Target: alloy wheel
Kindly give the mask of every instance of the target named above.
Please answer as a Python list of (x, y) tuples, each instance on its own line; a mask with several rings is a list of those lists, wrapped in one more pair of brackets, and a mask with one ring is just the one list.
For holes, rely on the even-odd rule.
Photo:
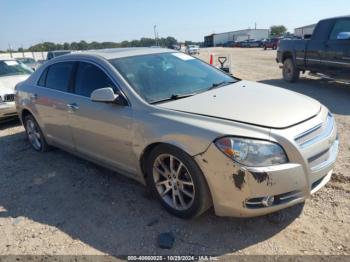
[(37, 125), (33, 120), (29, 119), (26, 122), (26, 130), (28, 137), (29, 140), (31, 144), (36, 150), (40, 150), (42, 146), (41, 137), (41, 135), (39, 129)]
[(186, 210), (191, 207), (194, 201), (195, 197), (195, 188), (193, 180), (187, 168), (184, 163), (174, 156), (170, 154), (160, 154), (155, 160), (153, 166), (153, 177), (155, 184), (157, 190), (161, 198), (173, 209), (181, 211)]

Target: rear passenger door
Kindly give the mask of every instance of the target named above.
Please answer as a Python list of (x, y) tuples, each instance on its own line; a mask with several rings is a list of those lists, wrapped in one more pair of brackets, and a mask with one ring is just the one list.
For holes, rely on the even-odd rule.
[(68, 111), (67, 104), (69, 104), (71, 99), (72, 79), (73, 73), (75, 66), (75, 62), (60, 62), (55, 64), (54, 64), (45, 69), (40, 78), (35, 93), (32, 94), (32, 99), (35, 100), (34, 105), (48, 140), (69, 150), (74, 149), (74, 145), (71, 132), (68, 121)]
[(334, 25), (332, 29), (328, 40), (326, 44), (326, 48), (324, 53), (324, 57), (322, 62), (327, 70), (328, 74), (338, 77), (346, 79), (350, 79), (350, 39), (341, 39), (339, 36), (340, 33), (344, 33), (346, 32), (350, 34), (350, 18), (343, 18), (337, 20)]
[(135, 157), (133, 153), (133, 136), (132, 127), (133, 121), (131, 107), (127, 105), (123, 106), (112, 103), (94, 102), (90, 100), (90, 96), (93, 91), (100, 88), (111, 87), (117, 94), (119, 90), (116, 85), (103, 69), (97, 65), (89, 62), (79, 62), (75, 78), (75, 95), (74, 102), (77, 107), (70, 115), (70, 122), (77, 151), (92, 159), (122, 170), (129, 172), (134, 173), (136, 167), (131, 163), (135, 163)]

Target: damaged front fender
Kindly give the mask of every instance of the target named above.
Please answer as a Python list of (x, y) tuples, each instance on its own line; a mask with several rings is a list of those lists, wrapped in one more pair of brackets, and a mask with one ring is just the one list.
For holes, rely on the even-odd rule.
[(286, 164), (269, 167), (250, 168), (242, 166), (229, 158), (219, 151), (213, 143), (205, 153), (195, 156), (195, 159), (202, 169), (209, 186), (212, 196), (215, 212), (218, 216), (236, 216), (241, 217), (262, 215), (271, 212), (271, 209), (260, 209), (253, 210), (246, 208), (245, 203), (248, 199), (278, 195), (294, 191), (301, 191), (307, 194), (308, 190), (307, 182), (303, 167), (299, 164), (290, 163)]

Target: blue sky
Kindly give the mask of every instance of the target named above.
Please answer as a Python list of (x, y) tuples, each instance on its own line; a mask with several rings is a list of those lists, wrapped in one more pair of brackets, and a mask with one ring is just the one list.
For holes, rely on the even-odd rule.
[(291, 31), (296, 27), (314, 23), (323, 18), (342, 15), (349, 15), (349, 0), (249, 0), (245, 1), (223, 0), (87, 0), (0, 0), (0, 50), (7, 49), (9, 44), (14, 48), (22, 46), (26, 47), (42, 41), (49, 41), (62, 43), (82, 40), (91, 41), (116, 41), (138, 39), (142, 37), (153, 37), (153, 25), (158, 24), (159, 36), (173, 36), (182, 41), (187, 40), (203, 41), (203, 36), (208, 34), (254, 27), (255, 21), (258, 28), (268, 28), (272, 25), (283, 24)]

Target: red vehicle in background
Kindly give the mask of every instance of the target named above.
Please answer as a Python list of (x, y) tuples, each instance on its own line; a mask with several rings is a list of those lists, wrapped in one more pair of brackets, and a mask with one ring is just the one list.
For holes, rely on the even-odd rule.
[(276, 50), (279, 44), (280, 39), (278, 38), (271, 38), (273, 39), (269, 39), (265, 42), (264, 42), (263, 46), (264, 50), (267, 50), (269, 48), (275, 50)]

